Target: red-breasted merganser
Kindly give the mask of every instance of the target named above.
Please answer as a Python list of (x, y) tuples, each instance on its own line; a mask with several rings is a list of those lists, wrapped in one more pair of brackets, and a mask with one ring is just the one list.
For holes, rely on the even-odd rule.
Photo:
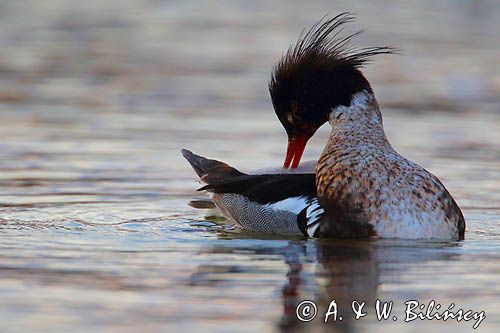
[[(301, 234), (313, 237), (365, 238), (370, 237), (416, 239), (464, 239), (465, 220), (456, 202), (436, 176), (397, 153), (390, 144), (384, 133), (381, 113), (372, 89), (360, 68), (375, 55), (394, 53), (391, 47), (353, 49), (349, 43), (359, 32), (340, 38), (343, 25), (354, 19), (350, 13), (342, 13), (331, 19), (319, 21), (291, 48), (274, 69), (269, 87), (274, 109), (288, 136), (288, 146), (283, 170), (273, 174), (245, 174), (219, 161), (207, 159), (183, 149), (183, 154), (206, 185), (200, 189), (212, 193), (214, 202), (227, 218), (247, 229), (285, 235)], [(315, 173), (286, 173), (287, 168), (297, 168), (307, 142), (321, 125), (327, 122), (333, 127), (330, 137), (316, 165)]]

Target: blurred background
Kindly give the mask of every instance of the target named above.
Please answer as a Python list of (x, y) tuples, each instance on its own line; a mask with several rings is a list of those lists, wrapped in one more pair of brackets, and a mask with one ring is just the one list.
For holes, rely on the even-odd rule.
[[(353, 298), (351, 294), (337, 294), (347, 286), (362, 296), (398, 299), (434, 297), (488, 313), (481, 331), (497, 331), (500, 317), (499, 261), (500, 217), (500, 6), (498, 1), (163, 1), (150, 0), (30, 1), (0, 1), (0, 267), (0, 332), (109, 331), (163, 331), (184, 329), (205, 331), (324, 330), (320, 323), (302, 326), (293, 321), (295, 304), (302, 299)], [(239, 231), (204, 218), (205, 213), (186, 206), (197, 186), (193, 172), (179, 154), (181, 148), (226, 161), (244, 171), (283, 163), (287, 136), (273, 113), (267, 86), (271, 68), (305, 29), (329, 12), (332, 16), (344, 11), (355, 12), (357, 19), (346, 31), (367, 30), (354, 43), (357, 47), (394, 45), (402, 50), (402, 55), (380, 56), (364, 70), (380, 102), (388, 137), (396, 149), (440, 177), (463, 209), (469, 225), (466, 242), (421, 248), (400, 244), (333, 247), (310, 240), (285, 240)], [(442, 322), (380, 324), (371, 317), (341, 330), (399, 331), (443, 328)], [(318, 158), (329, 131), (324, 127), (306, 149), (305, 160)], [(447, 322), (456, 331), (469, 330), (472, 324)]]

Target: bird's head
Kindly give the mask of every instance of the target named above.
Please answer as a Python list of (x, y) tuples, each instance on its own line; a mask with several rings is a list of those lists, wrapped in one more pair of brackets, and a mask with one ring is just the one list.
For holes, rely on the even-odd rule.
[(395, 53), (392, 47), (375, 47), (356, 49), (350, 46), (350, 41), (362, 31), (345, 36), (340, 36), (343, 26), (354, 19), (353, 15), (349, 13), (341, 13), (333, 18), (320, 20), (305, 33), (301, 34), (297, 43), (291, 46), (288, 51), (274, 68), (269, 85), (269, 89), (274, 109), (279, 120), (284, 127), (288, 136), (288, 146), (284, 166), (295, 168), (299, 165), (302, 154), (308, 141), (314, 134), (318, 128), (328, 121), (330, 111), (340, 105), (349, 106), (353, 95), (364, 90), (373, 93), (369, 83), (359, 69), (375, 55)]

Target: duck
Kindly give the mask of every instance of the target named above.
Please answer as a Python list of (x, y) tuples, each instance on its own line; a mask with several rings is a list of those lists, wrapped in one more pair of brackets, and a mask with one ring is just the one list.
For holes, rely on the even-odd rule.
[[(399, 154), (391, 145), (384, 131), (382, 114), (373, 90), (361, 69), (377, 55), (399, 53), (396, 49), (387, 46), (379, 47), (355, 48), (350, 43), (361, 31), (342, 36), (344, 25), (354, 20), (352, 13), (344, 12), (332, 18), (325, 17), (318, 21), (293, 44), (273, 69), (269, 83), (269, 90), (275, 114), (287, 133), (288, 141), (283, 168), (244, 173), (221, 161), (205, 158), (183, 148), (182, 153), (204, 185), (198, 190), (207, 192), (216, 206), (226, 218), (235, 224), (252, 231), (289, 236), (299, 235), (317, 238), (377, 238), (460, 240), (465, 238), (466, 222), (459, 206), (440, 180), (430, 172)], [(329, 138), (318, 160), (299, 170), (302, 156), (309, 139), (327, 122), (331, 128)]]

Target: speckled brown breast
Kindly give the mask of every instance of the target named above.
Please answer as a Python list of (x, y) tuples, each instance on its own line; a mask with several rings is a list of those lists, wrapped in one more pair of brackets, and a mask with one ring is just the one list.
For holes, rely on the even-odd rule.
[(383, 131), (382, 119), (375, 99), (357, 111), (350, 107), (341, 108), (331, 115), (332, 134), (318, 162), (316, 173), (317, 194), (320, 202), (334, 221), (331, 223), (344, 223), (335, 216), (349, 216), (349, 220), (371, 223), (380, 237), (397, 238), (464, 238), (465, 222), (459, 207), (441, 182), (428, 171), (398, 154), (389, 143)]

